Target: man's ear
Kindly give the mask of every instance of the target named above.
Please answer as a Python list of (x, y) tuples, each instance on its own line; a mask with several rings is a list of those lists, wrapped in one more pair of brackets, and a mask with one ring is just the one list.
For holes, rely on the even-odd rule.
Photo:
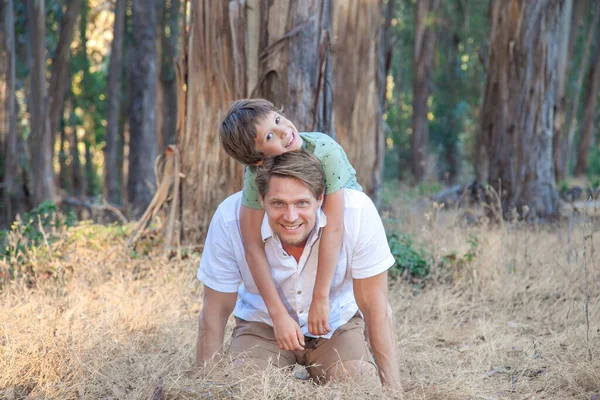
[(263, 210), (265, 209), (264, 204), (264, 197), (261, 195), (259, 195), (259, 199), (260, 199), (261, 206), (263, 209)]
[(324, 193), (323, 191), (317, 200), (318, 200), (318, 206), (321, 207), (322, 207), (322, 206), (324, 199)]

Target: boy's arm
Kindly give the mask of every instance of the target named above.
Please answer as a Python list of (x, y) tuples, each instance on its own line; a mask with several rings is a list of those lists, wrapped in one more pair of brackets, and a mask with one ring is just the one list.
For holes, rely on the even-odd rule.
[(264, 210), (242, 206), (240, 216), (240, 226), (244, 245), (245, 255), (247, 263), (260, 295), (263, 299), (273, 322), (274, 333), (278, 344), (281, 348), (290, 351), (303, 349), (304, 343), (304, 337), (298, 325), (289, 314), (280, 298), (272, 276), (264, 248), (264, 243), (261, 236), (261, 226), (264, 215)]
[(337, 264), (341, 248), (344, 228), (344, 190), (342, 189), (326, 196), (323, 205), (323, 211), (327, 218), (327, 224), (323, 230), (319, 250), (316, 280), (309, 315), (308, 324), (309, 332), (314, 335), (323, 335), (328, 333), (332, 330), (329, 325), (329, 295), (333, 277)]

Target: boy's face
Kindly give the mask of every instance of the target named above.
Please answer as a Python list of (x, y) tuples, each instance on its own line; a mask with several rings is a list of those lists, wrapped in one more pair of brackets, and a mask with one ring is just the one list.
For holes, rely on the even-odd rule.
[(295, 151), (300, 149), (302, 144), (302, 139), (299, 135), (297, 130), (293, 123), (276, 112), (272, 111), (256, 124), (256, 136), (255, 141), (256, 149), (261, 152), (267, 157), (276, 156), (291, 151)]

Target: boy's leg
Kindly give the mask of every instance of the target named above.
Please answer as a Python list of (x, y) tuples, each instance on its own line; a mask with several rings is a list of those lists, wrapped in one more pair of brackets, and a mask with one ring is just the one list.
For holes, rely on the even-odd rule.
[(291, 367), (296, 364), (296, 358), (294, 352), (284, 350), (279, 348), (276, 342), (274, 332), (272, 327), (265, 323), (248, 321), (236, 318), (236, 326), (233, 332), (229, 352), (234, 360), (234, 364), (238, 365), (250, 362), (260, 369), (266, 369), (270, 363), (279, 368)]
[(307, 370), (312, 377), (319, 382), (340, 381), (347, 379), (361, 380), (366, 384), (380, 385), (376, 365), (366, 342), (364, 321), (361, 316), (357, 314), (347, 323), (338, 328), (329, 340), (321, 338), (317, 340), (312, 348), (307, 347)]

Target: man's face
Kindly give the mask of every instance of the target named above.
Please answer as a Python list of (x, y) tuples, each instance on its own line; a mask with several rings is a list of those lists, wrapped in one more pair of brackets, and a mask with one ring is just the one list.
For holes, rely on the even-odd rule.
[(277, 113), (272, 111), (263, 118), (256, 125), (256, 136), (255, 141), (256, 149), (261, 152), (267, 157), (280, 155), (287, 152), (299, 150), (302, 145), (302, 139), (299, 135), (295, 125), (284, 117)]
[(279, 238), (284, 246), (303, 246), (305, 243), (316, 222), (316, 214), (323, 201), (323, 195), (318, 199), (314, 196), (310, 189), (301, 181), (295, 178), (287, 177), (273, 176), (270, 180), (268, 189), (265, 195), (261, 200), (264, 209), (267, 215), (270, 226), (273, 231)]

